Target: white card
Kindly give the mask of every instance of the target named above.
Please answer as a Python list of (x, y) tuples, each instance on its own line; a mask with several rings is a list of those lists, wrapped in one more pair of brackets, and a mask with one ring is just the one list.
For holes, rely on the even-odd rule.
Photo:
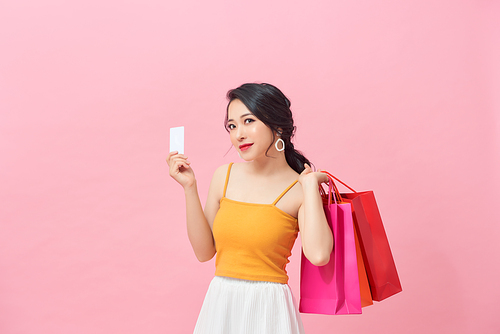
[(178, 127), (170, 128), (170, 152), (176, 151), (181, 154), (184, 154), (184, 127), (182, 126)]

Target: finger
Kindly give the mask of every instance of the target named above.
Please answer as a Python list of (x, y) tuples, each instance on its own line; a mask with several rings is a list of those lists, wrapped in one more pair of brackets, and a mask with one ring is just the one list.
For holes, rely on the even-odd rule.
[(187, 160), (182, 158), (175, 158), (174, 161), (175, 165), (178, 166), (185, 165), (187, 162)]
[(167, 161), (169, 160), (174, 156), (178, 154), (178, 152), (176, 151), (172, 151), (171, 153), (170, 151), (167, 157)]
[(169, 153), (167, 159), (177, 158), (178, 157), (186, 159), (189, 158), (183, 154), (179, 154), (177, 151), (173, 151)]
[(186, 168), (187, 169), (189, 168), (190, 162), (187, 161), (183, 159), (180, 159), (176, 161), (176, 167), (178, 170), (182, 167)]
[(183, 160), (176, 160), (175, 163), (176, 168), (178, 168), (183, 167), (188, 168), (191, 163), (192, 162), (187, 161), (182, 159)]
[(169, 167), (172, 161), (178, 154), (178, 152), (177, 151), (173, 151), (169, 153), (166, 159), (167, 164), (169, 164)]
[(175, 155), (170, 158), (171, 161), (187, 161), (188, 159), (188, 157), (183, 155), (177, 154), (179, 155)]

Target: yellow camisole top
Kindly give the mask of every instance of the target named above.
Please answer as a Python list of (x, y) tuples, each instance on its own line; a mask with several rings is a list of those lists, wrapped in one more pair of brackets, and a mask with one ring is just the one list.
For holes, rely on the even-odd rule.
[(298, 234), (298, 223), (296, 218), (277, 208), (276, 204), (298, 181), (293, 182), (272, 204), (260, 204), (241, 202), (225, 198), (232, 162), (228, 168), (223, 194), (220, 202), (220, 207), (213, 222), (213, 232), (216, 248), (216, 268), (215, 275), (249, 280), (288, 283), (288, 276), (285, 268), (293, 246)]

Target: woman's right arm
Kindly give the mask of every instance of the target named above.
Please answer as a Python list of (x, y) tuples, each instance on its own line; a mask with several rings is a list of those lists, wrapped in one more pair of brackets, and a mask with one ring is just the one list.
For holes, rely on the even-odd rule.
[[(198, 260), (202, 262), (210, 260), (216, 253), (214, 241), (211, 227), (216, 213), (218, 209), (218, 204), (217, 195), (222, 181), (216, 179), (221, 178), (218, 177), (220, 168), (215, 173), (211, 184), (204, 212), (199, 198), (195, 176), (186, 156), (172, 151), (167, 158), (167, 162), (169, 166), (169, 175), (173, 178), (183, 187), (185, 195), (186, 205), (186, 217), (188, 237), (192, 246), (194, 252)], [(219, 193), (222, 194), (222, 189)]]

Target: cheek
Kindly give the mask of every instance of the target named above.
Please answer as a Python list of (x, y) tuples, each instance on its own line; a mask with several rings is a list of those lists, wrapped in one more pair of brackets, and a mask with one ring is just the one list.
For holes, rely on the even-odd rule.
[(236, 145), (237, 141), (237, 140), (236, 136), (235, 131), (231, 131), (229, 134), (230, 136), (230, 140), (233, 145)]
[(257, 135), (261, 140), (264, 144), (269, 145), (273, 140), (272, 131), (266, 126), (262, 124), (262, 125), (255, 129), (255, 135)]

